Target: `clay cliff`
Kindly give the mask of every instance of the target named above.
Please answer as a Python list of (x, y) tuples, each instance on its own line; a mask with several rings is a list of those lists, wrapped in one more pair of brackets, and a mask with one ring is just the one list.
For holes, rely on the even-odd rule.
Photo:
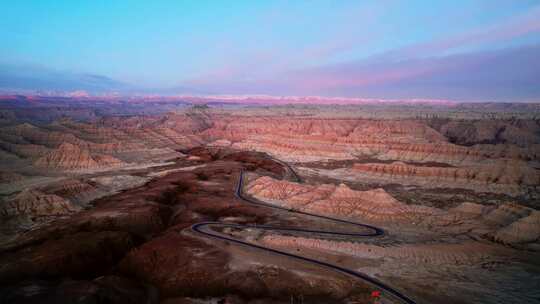
[(257, 115), (242, 115), (236, 112), (213, 111), (208, 109), (192, 109), (161, 115), (103, 117), (92, 121), (83, 122), (64, 119), (38, 126), (26, 123), (0, 128), (0, 158), (3, 171), (15, 172), (20, 168), (34, 168), (40, 170), (51, 168), (58, 170), (103, 170), (114, 169), (126, 163), (140, 165), (164, 162), (183, 157), (182, 151), (203, 145), (209, 145), (264, 152), (285, 161), (303, 163), (348, 160), (359, 163), (349, 173), (363, 179), (381, 183), (394, 182), (421, 186), (459, 188), (506, 194), (514, 196), (537, 192), (536, 187), (539, 183), (539, 174), (533, 165), (540, 160), (540, 145), (537, 122), (533, 120), (498, 120), (404, 119), (384, 119), (344, 118), (332, 112), (326, 117), (312, 116), (291, 116), (260, 109)]
[(382, 189), (377, 189), (365, 191), (355, 191), (342, 184), (337, 186), (329, 184), (317, 185), (305, 185), (282, 180), (277, 180), (270, 177), (260, 177), (249, 182), (245, 187), (245, 193), (264, 202), (295, 210), (321, 215), (352, 220), (358, 222), (385, 223), (389, 225), (410, 225), (428, 227), (435, 230), (440, 229), (448, 231), (448, 225), (454, 225), (467, 233), (490, 239), (496, 242), (508, 244), (522, 244), (540, 241), (540, 219), (538, 211), (515, 203), (508, 203), (497, 206), (483, 205), (465, 202), (454, 208), (447, 210), (417, 205), (409, 205), (398, 201)]
[(121, 161), (109, 155), (91, 154), (88, 150), (80, 148), (79, 146), (68, 143), (63, 143), (55, 150), (38, 159), (33, 163), (36, 167), (66, 170), (95, 169), (106, 167), (117, 167), (125, 164)]
[(0, 213), (3, 217), (29, 216), (33, 217), (64, 215), (78, 211), (80, 208), (74, 205), (68, 200), (53, 194), (47, 194), (37, 190), (26, 190), (16, 195), (13, 199), (6, 202), (1, 206)]
[[(19, 167), (32, 164), (39, 168), (54, 168), (60, 170), (87, 169), (96, 168), (106, 169), (107, 167), (114, 168), (123, 162), (144, 163), (161, 162), (182, 156), (176, 150), (188, 148), (203, 144), (202, 140), (195, 135), (197, 131), (205, 127), (197, 123), (195, 118), (173, 115), (172, 118), (161, 117), (106, 118), (92, 122), (75, 122), (69, 119), (56, 121), (46, 126), (37, 126), (27, 123), (0, 128), (0, 157), (3, 165), (12, 164)], [(66, 156), (64, 152), (73, 152), (74, 156)]]
[(487, 144), (503, 144), (508, 143), (524, 147), (534, 145), (540, 143), (540, 137), (538, 136), (540, 129), (539, 121), (529, 120), (500, 120), (487, 119), (476, 121), (449, 121), (438, 126), (438, 131), (453, 142), (462, 145)]
[(358, 163), (353, 165), (351, 171), (365, 179), (369, 179), (380, 182), (395, 183), (443, 188), (461, 188), (487, 192), (518, 193), (524, 191), (528, 188), (533, 188), (540, 185), (540, 172), (527, 166), (524, 162), (512, 160), (508, 160), (495, 163), (468, 167), (444, 167), (422, 166), (412, 165), (401, 162), (394, 162), (389, 164), (383, 163)]
[(239, 117), (214, 115), (212, 119), (213, 125), (200, 134), (209, 141), (225, 139), (231, 142), (233, 147), (265, 152), (288, 161), (303, 162), (338, 159), (371, 158), (383, 160), (394, 160), (420, 162), (436, 162), (454, 165), (470, 165), (486, 159), (506, 158), (527, 160), (539, 158), (537, 140), (529, 140), (530, 145), (522, 146), (513, 145), (511, 141), (496, 145), (488, 144), (490, 141), (474, 141), (475, 145), (466, 146), (453, 144), (447, 136), (430, 127), (427, 122), (408, 120), (336, 119), (273, 117)]
[(326, 184), (315, 186), (295, 183), (274, 179), (270, 177), (260, 177), (248, 183), (245, 189), (246, 193), (258, 199), (289, 208), (315, 214), (351, 219), (359, 221), (366, 220), (399, 223), (399, 222), (416, 223), (426, 215), (435, 214), (439, 211), (433, 208), (416, 205), (407, 205), (398, 201), (382, 189), (377, 189), (365, 191), (355, 191), (343, 184), (338, 185)]

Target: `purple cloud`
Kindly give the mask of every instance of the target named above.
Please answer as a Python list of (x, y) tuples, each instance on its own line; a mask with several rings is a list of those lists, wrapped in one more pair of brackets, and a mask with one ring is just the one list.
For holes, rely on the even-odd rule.
[(466, 47), (475, 47), (495, 42), (511, 40), (520, 37), (540, 32), (540, 5), (526, 13), (515, 17), (503, 23), (476, 29), (457, 35), (423, 43), (421, 43), (398, 49), (393, 50), (379, 54), (368, 59), (368, 61), (378, 61), (399, 60), (427, 56), (432, 56), (438, 54), (445, 54), (446, 52)]
[(366, 64), (362, 62), (344, 64), (304, 70), (293, 74), (289, 79), (293, 87), (319, 94), (326, 93), (330, 95), (369, 95), (379, 97), (435, 97), (459, 99), (495, 99), (499, 100), (512, 97), (524, 99), (540, 97), (540, 45), (524, 47), (446, 56), (404, 60), (399, 62), (391, 62)]
[[(203, 77), (197, 80), (196, 85), (211, 91), (233, 94), (237, 92), (275, 94), (362, 96), (395, 98), (402, 97), (417, 98), (441, 98), (506, 100), (510, 98), (514, 100), (531, 99), (540, 97), (540, 67), (539, 60), (540, 48), (536, 45), (493, 50), (493, 44), (510, 41), (540, 32), (540, 5), (521, 15), (512, 18), (503, 23), (473, 30), (457, 35), (384, 52), (368, 58), (336, 64), (304, 68), (295, 68), (295, 61), (315, 59), (341, 52), (347, 52), (347, 48), (353, 48), (353, 41), (339, 41), (326, 45), (320, 45), (312, 49), (297, 50), (298, 56), (292, 58), (280, 58), (279, 54), (268, 55), (262, 63), (251, 62), (247, 65), (233, 64), (209, 77)], [(464, 48), (470, 52), (463, 53)]]

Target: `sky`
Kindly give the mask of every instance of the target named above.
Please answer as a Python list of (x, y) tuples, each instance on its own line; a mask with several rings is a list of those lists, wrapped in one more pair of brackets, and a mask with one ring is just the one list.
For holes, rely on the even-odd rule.
[(487, 1), (462, 0), (448, 1), (381, 0), (377, 1), (261, 1), (99, 0), (87, 1), (37, 0), (15, 1), (0, 0), (0, 90), (25, 91), (86, 91), (93, 94), (116, 93), (129, 94), (230, 94), (305, 95), (380, 98), (431, 98), (470, 101), (540, 101), (540, 1), (493, 0)]

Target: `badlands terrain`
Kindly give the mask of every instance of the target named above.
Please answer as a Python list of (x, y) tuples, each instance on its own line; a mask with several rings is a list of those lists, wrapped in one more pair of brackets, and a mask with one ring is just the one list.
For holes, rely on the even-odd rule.
[(85, 99), (26, 96), (2, 96), (0, 100), (0, 303), (455, 303), (540, 303), (540, 104), (466, 104), (432, 101), (322, 100), (318, 98), (222, 97), (188, 97), (123, 100), (118, 98)]

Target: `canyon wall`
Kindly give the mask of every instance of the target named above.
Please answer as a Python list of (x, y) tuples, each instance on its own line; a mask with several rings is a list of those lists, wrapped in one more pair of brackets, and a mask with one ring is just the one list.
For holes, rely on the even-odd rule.
[(471, 189), (476, 191), (500, 193), (515, 196), (538, 192), (539, 176), (537, 168), (540, 161), (540, 141), (538, 120), (498, 120), (398, 119), (394, 120), (355, 118), (295, 116), (274, 113), (271, 109), (258, 111), (258, 116), (247, 116), (224, 111), (193, 108), (182, 112), (157, 115), (116, 117), (101, 117), (84, 123), (63, 118), (46, 125), (16, 124), (0, 128), (0, 171), (12, 174), (23, 172), (45, 176), (50, 171), (72, 171), (113, 170), (136, 165), (160, 163), (183, 156), (181, 151), (206, 144), (243, 150), (265, 152), (284, 161), (302, 163), (342, 161), (350, 161), (349, 174), (358, 176), (359, 180), (367, 179), (381, 184), (394, 182), (421, 186)]

